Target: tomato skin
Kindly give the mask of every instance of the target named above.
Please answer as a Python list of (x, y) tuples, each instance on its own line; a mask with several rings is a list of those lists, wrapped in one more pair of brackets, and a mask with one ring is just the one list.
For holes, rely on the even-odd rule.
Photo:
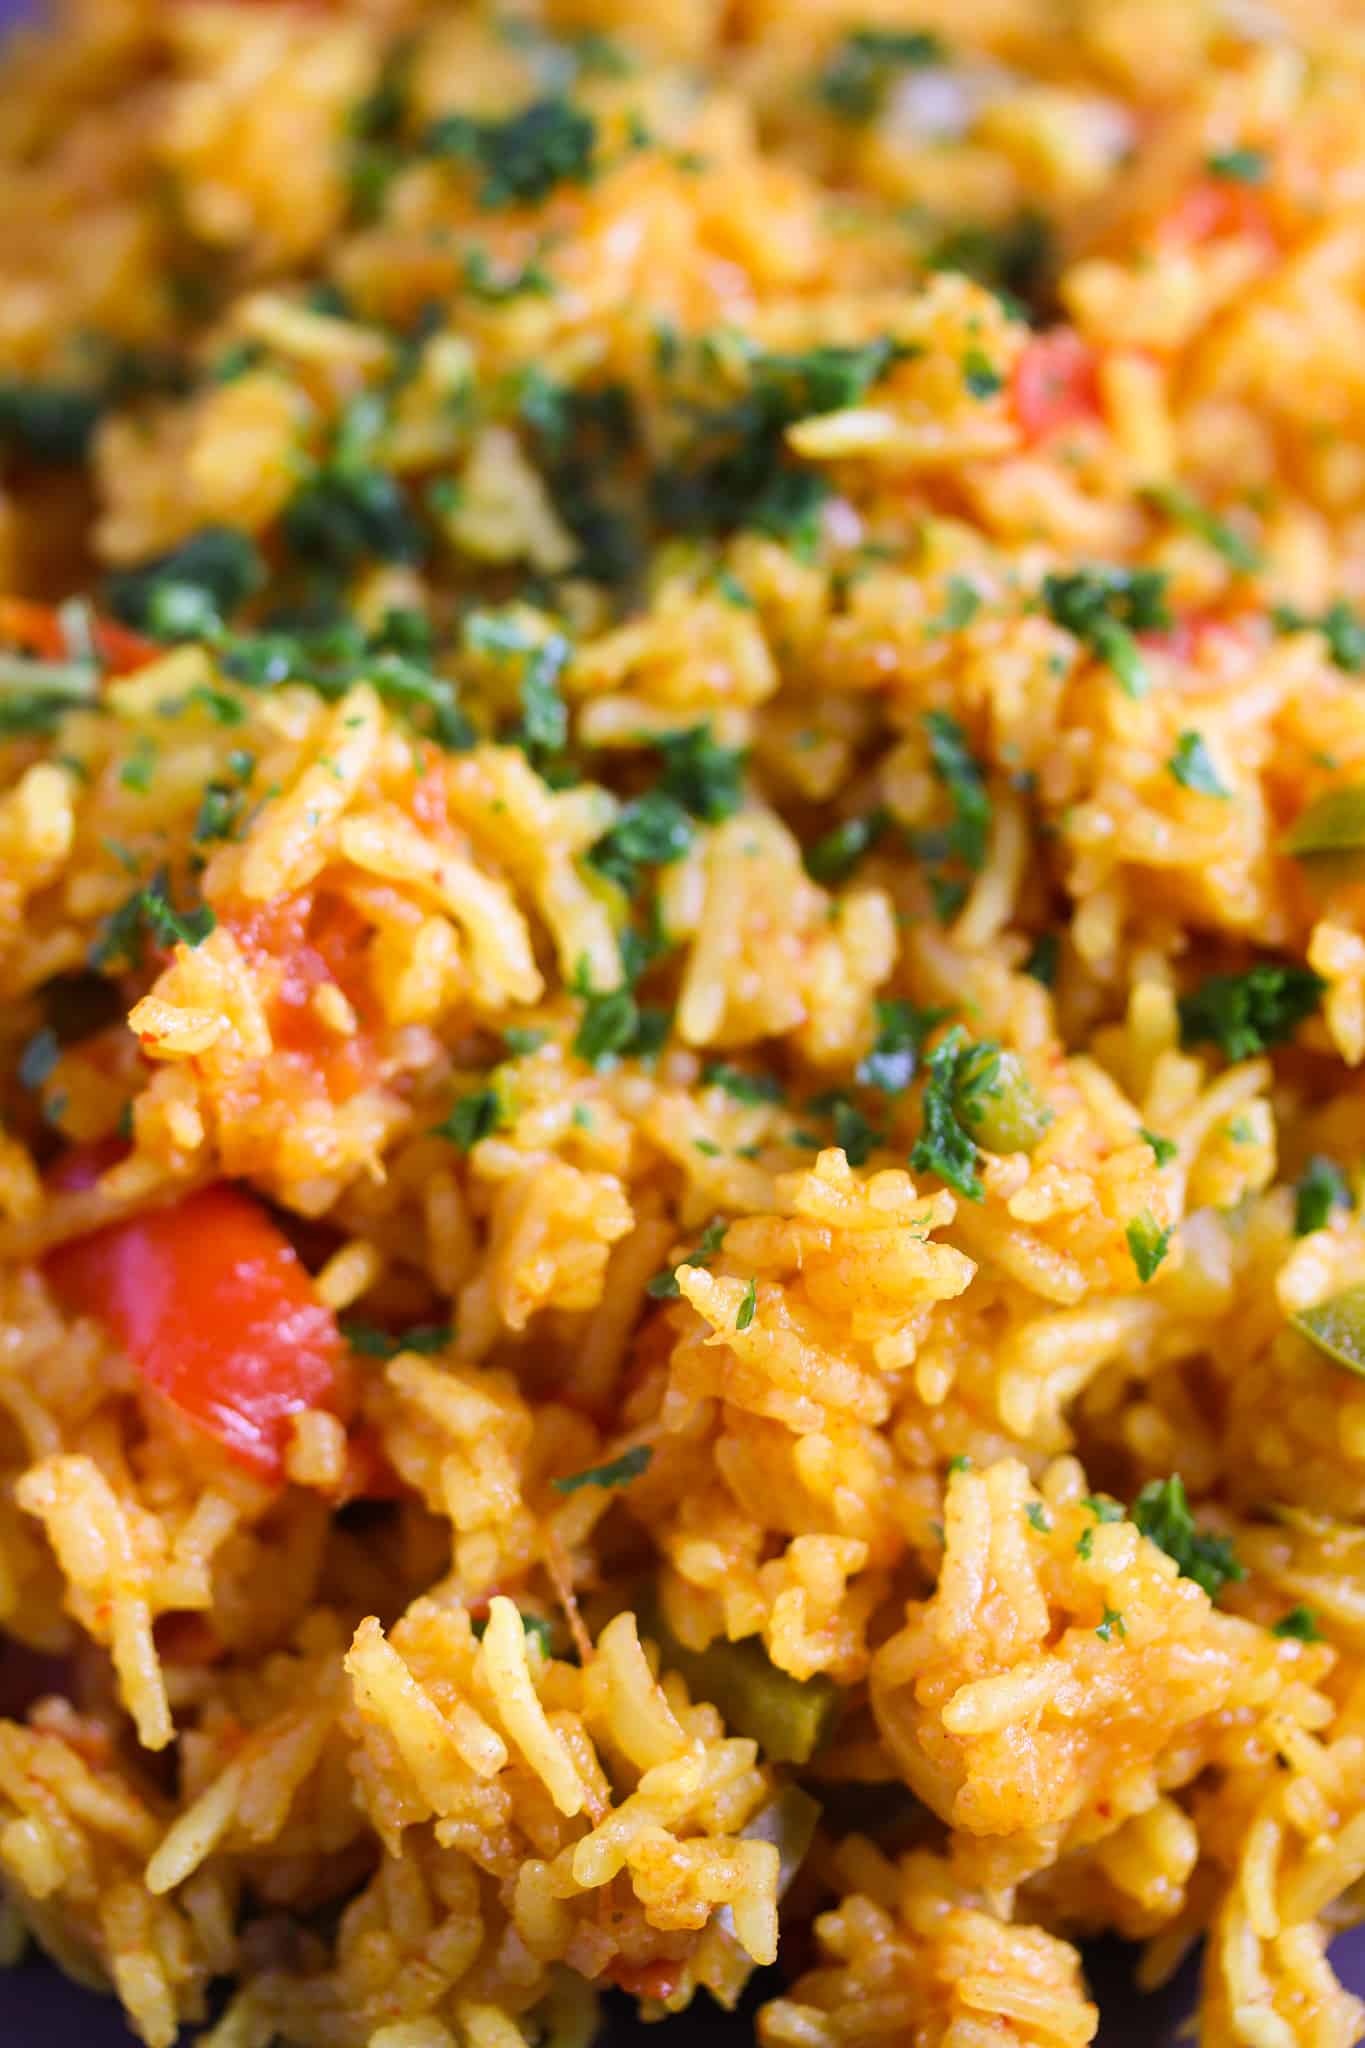
[(224, 1183), (201, 1190), (164, 1209), (117, 1224), (56, 1249), (44, 1261), (47, 1277), (62, 1300), (106, 1324), (144, 1378), (191, 1420), (264, 1479), (281, 1481), (290, 1417), (304, 1408), (341, 1406), (347, 1379), (345, 1347), (332, 1313), (316, 1299), (308, 1273), (287, 1239), (257, 1202)]
[(1037, 336), (1026, 345), (1015, 366), (1010, 389), (1015, 415), (1026, 437), (1032, 442), (1041, 441), (1063, 427), (1100, 419), (1101, 407), (1096, 361), (1093, 351), (1072, 328), (1060, 327)]
[[(59, 616), (54, 607), (4, 595), (0, 600), (0, 639), (17, 642), (44, 660), (59, 661), (70, 658), (70, 651)], [(95, 649), (110, 673), (119, 674), (131, 672), (167, 652), (163, 646), (111, 620), (94, 619), (91, 628)]]

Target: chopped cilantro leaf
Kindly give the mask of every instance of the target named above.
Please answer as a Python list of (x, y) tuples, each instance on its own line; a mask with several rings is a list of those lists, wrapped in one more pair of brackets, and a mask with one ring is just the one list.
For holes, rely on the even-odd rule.
[(479, 204), (486, 208), (531, 204), (545, 199), (559, 183), (585, 184), (594, 176), (597, 126), (593, 118), (562, 94), (546, 94), (515, 113), (502, 118), (481, 119), (463, 114), (445, 115), (434, 122), (425, 133), (424, 148), (429, 155), (474, 167), (480, 173)]
[(1299, 1025), (1316, 1011), (1326, 985), (1315, 972), (1299, 965), (1264, 962), (1244, 973), (1212, 976), (1178, 1001), (1182, 1040), (1187, 1045), (1212, 1041), (1230, 1061), (1246, 1060), (1292, 1039)]
[(1043, 604), (1055, 622), (1073, 635), (1110, 668), (1128, 696), (1141, 697), (1148, 687), (1148, 675), (1134, 634), (1142, 631), (1167, 629), (1172, 623), (1165, 601), (1165, 577), (1159, 572), (1146, 569), (1127, 570), (1101, 566), (1045, 576), (1042, 588)]
[(1351, 1207), (1352, 1195), (1344, 1174), (1334, 1161), (1324, 1155), (1314, 1154), (1295, 1185), (1294, 1231), (1296, 1236), (1303, 1236), (1326, 1227), (1334, 1207)]
[(1180, 785), (1193, 792), (1227, 800), (1232, 793), (1222, 781), (1202, 735), (1196, 731), (1187, 729), (1180, 733), (1167, 765), (1170, 773)]
[(741, 1333), (747, 1330), (754, 1321), (757, 1305), (756, 1280), (751, 1277), (736, 1315), (735, 1330)]
[(1131, 1518), (1141, 1532), (1174, 1559), (1181, 1574), (1199, 1584), (1213, 1600), (1226, 1584), (1242, 1580), (1246, 1576), (1229, 1539), (1197, 1527), (1189, 1506), (1183, 1481), (1178, 1473), (1164, 1480), (1154, 1480), (1143, 1487), (1133, 1505)]
[(1050, 1534), (1053, 1526), (1045, 1506), (1040, 1502), (1035, 1501), (1028, 1504), (1026, 1508), (1026, 1516), (1032, 1527), (1040, 1534)]
[(1144, 1285), (1149, 1283), (1167, 1255), (1172, 1229), (1159, 1227), (1150, 1212), (1145, 1210), (1127, 1224), (1125, 1236), (1140, 1282)]
[(653, 1449), (648, 1445), (637, 1445), (611, 1461), (550, 1482), (559, 1494), (571, 1494), (587, 1486), (596, 1486), (608, 1489), (626, 1485), (645, 1472), (652, 1461)]
[(1105, 1605), (1102, 1621), (1095, 1631), (1100, 1638), (1107, 1643), (1114, 1639), (1115, 1635), (1121, 1639), (1126, 1637), (1126, 1627), (1121, 1612)]
[(1149, 1130), (1145, 1127), (1139, 1127), (1139, 1135), (1151, 1149), (1156, 1163), (1160, 1168), (1171, 1162), (1177, 1155), (1179, 1149), (1173, 1141)]

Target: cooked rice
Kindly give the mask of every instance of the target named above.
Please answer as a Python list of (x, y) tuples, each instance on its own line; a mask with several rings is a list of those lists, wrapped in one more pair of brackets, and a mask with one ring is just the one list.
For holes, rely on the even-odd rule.
[[(656, 2019), (786, 1967), (756, 2023), (764, 2048), (1081, 2048), (1099, 2029), (1077, 1943), (1117, 1931), (1154, 1985), (1203, 1939), (1203, 2048), (1352, 2048), (1365, 2024), (1326, 1953), (1365, 1895), (1365, 1391), (1365, 1307), (1326, 1351), (1303, 1321), (1364, 1280), (1365, 336), (1365, 29), (1352, 0), (1099, 0), (1061, 11), (1048, 0), (528, 0), (513, 11), (424, 0), (69, 0), (55, 29), (8, 49), (0, 133), (0, 974), (6, 999), (0, 1179), (0, 1652), (47, 1659), (0, 1727), (0, 1962), (35, 1941), (163, 2048), (230, 1986), (207, 2048), (587, 2048), (608, 1985)], [(232, 1366), (243, 1232), (268, 1247), (279, 1313)], [(1320, 798), (1346, 791), (1347, 828), (1303, 846)]]

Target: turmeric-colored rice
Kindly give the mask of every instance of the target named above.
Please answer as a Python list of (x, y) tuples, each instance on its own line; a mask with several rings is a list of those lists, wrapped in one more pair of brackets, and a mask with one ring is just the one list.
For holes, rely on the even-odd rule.
[(1155, 1986), (1202, 1940), (1202, 2048), (1352, 2048), (1365, 2022), (1327, 1955), (1365, 1893), (1365, 14), (1353, 0), (73, 0), (4, 54), (0, 111), (0, 1691), (0, 1959), (35, 1941), (80, 1980), (112, 1990), (147, 2048), (203, 2023), (205, 2048), (588, 2048), (608, 1988), (658, 2020), (778, 1964), (755, 2024), (763, 2048), (1080, 2048), (1098, 2035), (1082, 1945), (1117, 1932)]

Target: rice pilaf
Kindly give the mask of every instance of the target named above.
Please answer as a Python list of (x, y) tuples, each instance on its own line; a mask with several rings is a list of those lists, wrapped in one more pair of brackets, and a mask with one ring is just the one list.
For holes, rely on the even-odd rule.
[(1326, 1957), (1365, 1892), (1365, 431), (1365, 16), (1353, 5), (1182, 0), (544, 0), (500, 7), (421, 0), (69, 0), (57, 24), (8, 48), (0, 111), (0, 1034), (0, 1961), (37, 1942), (78, 1979), (115, 1991), (146, 2048), (200, 2023), (206, 2048), (588, 2048), (608, 1988), (658, 2019), (783, 1965), (755, 2024), (762, 2048), (1082, 2048), (1098, 2031), (1078, 1943), (1115, 1931), (1156, 1985), (1203, 1939), (1203, 2048), (1352, 2048), (1365, 2019)]

